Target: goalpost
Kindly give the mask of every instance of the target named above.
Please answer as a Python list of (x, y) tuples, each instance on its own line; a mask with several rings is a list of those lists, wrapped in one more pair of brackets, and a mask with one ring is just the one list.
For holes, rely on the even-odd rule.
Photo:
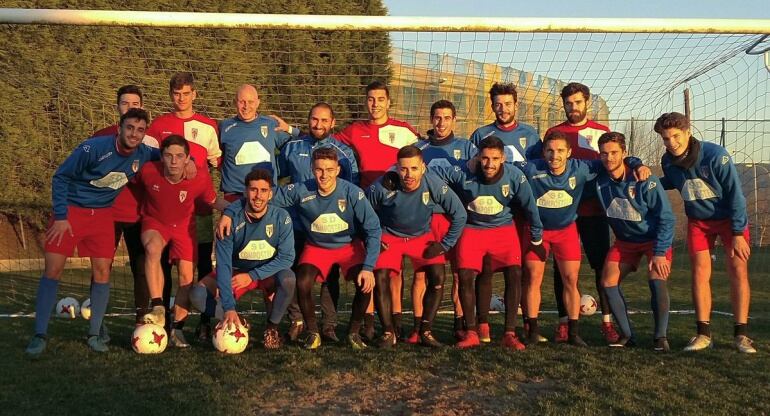
[[(363, 86), (373, 79), (387, 79), (392, 97), (391, 116), (410, 122), (423, 133), (430, 128), (428, 109), (438, 99), (450, 99), (458, 108), (457, 134), (466, 137), (476, 128), (493, 120), (487, 91), (493, 82), (513, 82), (519, 91), (518, 120), (535, 126), (541, 134), (564, 119), (559, 90), (573, 80), (590, 86), (592, 93), (591, 117), (628, 136), (632, 152), (655, 169), (663, 149), (651, 126), (662, 112), (688, 110), (697, 137), (725, 145), (738, 165), (747, 201), (755, 248), (752, 266), (768, 267), (765, 230), (770, 223), (768, 193), (770, 182), (770, 106), (768, 19), (443, 18), (378, 16), (259, 15), (255, 14), (121, 11), (0, 9), (0, 29), (2, 34), (0, 116), (0, 174), (6, 186), (0, 188), (0, 207), (8, 220), (0, 221), (0, 277), (8, 282), (5, 295), (15, 312), (32, 313), (34, 284), (42, 269), (40, 245), (27, 226), (22, 248), (18, 218), (44, 218), (50, 206), (50, 175), (75, 146), (92, 132), (116, 121), (114, 106), (116, 87), (133, 82), (145, 91), (145, 106), (154, 116), (169, 110), (167, 81), (177, 71), (193, 71), (199, 90), (196, 110), (218, 120), (232, 116), (235, 87), (242, 83), (253, 83), (260, 89), (261, 113), (280, 115), (295, 126), (306, 127), (307, 111), (316, 102), (327, 101), (335, 108), (338, 128), (365, 115)], [(131, 279), (127, 267), (117, 263), (112, 286), (128, 295), (113, 297), (113, 312), (130, 305)], [(60, 291), (83, 299), (87, 290), (87, 272), (73, 271), (78, 284)], [(675, 196), (672, 200), (682, 225), (681, 202)], [(683, 247), (679, 226), (677, 248)]]

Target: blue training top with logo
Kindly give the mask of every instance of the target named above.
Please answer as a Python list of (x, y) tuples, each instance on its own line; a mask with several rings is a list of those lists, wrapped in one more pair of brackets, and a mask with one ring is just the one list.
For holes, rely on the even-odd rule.
[(340, 167), (339, 177), (355, 184), (359, 184), (359, 171), (354, 151), (348, 146), (331, 136), (318, 140), (308, 134), (300, 138), (288, 141), (281, 150), (277, 158), (280, 177), (289, 177), (291, 183), (300, 183), (313, 178), (312, 155), (313, 151), (318, 148), (332, 148), (336, 150)]
[[(661, 256), (672, 246), (675, 220), (671, 205), (658, 177), (650, 176), (646, 181), (637, 181), (632, 178), (628, 180), (614, 180), (604, 171), (596, 178), (596, 188), (599, 199), (606, 212), (609, 224), (618, 240), (635, 243), (654, 241), (654, 255)], [(630, 173), (628, 167), (626, 173)]]
[(216, 241), (215, 251), (217, 260), (216, 268), (217, 280), (222, 306), (225, 311), (235, 310), (235, 303), (231, 281), (234, 270), (246, 271), (254, 281), (262, 280), (274, 275), (280, 271), (291, 268), (295, 255), (293, 230), (290, 216), (284, 209), (270, 205), (265, 215), (258, 220), (247, 216), (244, 199), (234, 202), (229, 206), (232, 223), (230, 235)]
[(701, 149), (697, 157), (696, 162), (689, 170), (673, 165), (671, 156), (667, 151), (663, 156), (661, 162), (664, 175), (661, 182), (665, 189), (678, 189), (684, 202), (685, 211), (688, 218), (703, 220), (710, 220), (731, 219), (733, 234), (742, 233), (746, 228), (748, 223), (746, 201), (742, 191), (739, 176), (731, 158), (724, 148), (713, 143), (701, 142)]
[(430, 232), (431, 220), (435, 205), (440, 205), (450, 218), (450, 228), (440, 243), (447, 249), (453, 248), (459, 238), (467, 219), (467, 215), (458, 196), (444, 183), (431, 172), (426, 172), (422, 179), (418, 188), (411, 192), (406, 192), (400, 189), (400, 184), (395, 190), (388, 190), (382, 184), (382, 176), (368, 188), (367, 196), (379, 218), (382, 229), (390, 234), (400, 237), (416, 237)]
[[(223, 152), (221, 190), (226, 193), (243, 193), (245, 189), (244, 179), (249, 172), (256, 168), (266, 169), (273, 173), (273, 181), (277, 182), (278, 177), (275, 165), (275, 155), (277, 150), (293, 137), (287, 133), (274, 131), (278, 124), (275, 119), (261, 115), (248, 123), (236, 116), (222, 121), (219, 125), (220, 137), (220, 145)], [(299, 135), (299, 129), (293, 129), (292, 133)]]
[(527, 124), (517, 122), (511, 130), (502, 129), (495, 122), (478, 128), (471, 135), (470, 140), (474, 145), (478, 147), (480, 142), (485, 138), (491, 136), (496, 136), (502, 140), (505, 146), (506, 161), (511, 162), (524, 161), (533, 158), (543, 157), (540, 155), (531, 155), (533, 147), (541, 141), (539, 136), (535, 128)]
[(283, 207), (295, 207), (308, 242), (319, 247), (330, 248), (338, 248), (351, 243), (355, 237), (363, 238), (366, 249), (366, 255), (363, 265), (364, 270), (373, 271), (380, 251), (381, 230), (379, 219), (361, 188), (339, 178), (335, 189), (331, 194), (324, 196), (320, 195), (315, 178), (301, 183), (287, 185), (277, 189), (271, 203)]
[[(477, 149), (475, 145), (468, 140), (463, 138), (456, 138), (453, 133), (448, 137), (441, 140), (437, 140), (429, 136), (429, 139), (419, 140), (415, 145), (422, 150), (422, 158), (428, 167), (440, 166), (445, 167), (459, 166), (466, 163), (477, 154)], [(434, 213), (445, 213), (439, 204), (434, 207)]]
[(513, 209), (522, 209), (529, 223), (534, 241), (542, 240), (542, 226), (533, 195), (526, 177), (519, 169), (512, 165), (501, 164), (503, 171), (500, 179), (493, 183), (486, 183), (482, 173), (471, 173), (467, 166), (457, 166), (450, 168), (435, 167), (431, 169), (454, 190), (463, 202), (468, 213), (468, 226), (478, 228), (493, 228), (513, 223)]
[(110, 207), (122, 189), (147, 161), (160, 159), (159, 150), (141, 143), (131, 154), (121, 154), (117, 148), (117, 137), (112, 135), (91, 138), (81, 143), (59, 167), (54, 174), (52, 180), (52, 198), (54, 218), (58, 220), (66, 220), (68, 204), (86, 208), (103, 208)]

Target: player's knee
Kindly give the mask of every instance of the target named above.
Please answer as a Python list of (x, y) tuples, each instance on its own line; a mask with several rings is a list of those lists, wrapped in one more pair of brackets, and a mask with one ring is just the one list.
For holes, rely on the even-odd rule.
[(208, 291), (205, 286), (199, 285), (195, 285), (190, 288), (189, 298), (191, 303), (194, 308), (200, 312), (204, 312), (206, 308), (206, 300), (208, 295)]
[(294, 272), (290, 269), (286, 269), (277, 273), (276, 277), (278, 285), (284, 290), (289, 293), (292, 293), (295, 289), (297, 280)]

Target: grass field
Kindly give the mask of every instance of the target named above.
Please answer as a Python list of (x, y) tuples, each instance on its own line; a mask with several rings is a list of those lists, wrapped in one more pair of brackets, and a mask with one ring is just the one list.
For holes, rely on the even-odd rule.
[[(732, 349), (732, 318), (718, 315), (713, 316), (714, 350), (693, 354), (680, 351), (694, 333), (693, 315), (673, 315), (669, 332), (672, 354), (654, 354), (652, 348), (647, 282), (637, 273), (623, 285), (632, 308), (642, 312), (632, 316), (641, 344), (637, 349), (618, 351), (605, 347), (599, 334), (599, 314), (581, 320), (581, 332), (591, 347), (585, 350), (550, 343), (517, 353), (504, 352), (498, 345), (503, 317), (493, 316), (493, 343), (469, 352), (449, 348), (433, 350), (399, 344), (395, 351), (352, 351), (345, 345), (324, 344), (318, 352), (308, 352), (292, 345), (275, 352), (264, 350), (257, 342), (240, 356), (224, 356), (208, 345), (196, 345), (185, 351), (168, 350), (159, 356), (141, 356), (130, 350), (129, 339), (133, 326), (131, 317), (108, 318), (113, 339), (110, 353), (103, 355), (90, 353), (84, 343), (85, 321), (55, 319), (51, 325), (49, 350), (39, 361), (30, 360), (22, 353), (32, 331), (31, 318), (0, 318), (0, 349), (6, 355), (0, 363), (0, 401), (3, 414), (186, 414), (444, 414), (767, 414), (770, 403), (770, 346), (770, 272), (755, 267), (752, 273), (751, 333), (760, 352), (752, 356), (741, 355)], [(0, 312), (29, 310), (37, 279), (33, 274), (0, 274), (0, 286), (7, 295), (0, 297)], [(673, 310), (691, 310), (689, 272), (679, 256), (670, 285)], [(721, 271), (713, 276), (714, 310), (729, 312), (728, 285)], [(85, 288), (81, 272), (70, 272), (60, 293), (86, 294)], [(451, 343), (451, 315), (441, 315), (435, 327), (440, 340)], [(252, 316), (252, 339), (260, 341), (264, 316)], [(548, 313), (542, 317), (543, 333), (550, 337), (557, 316)], [(554, 309), (551, 284), (544, 283), (544, 310)], [(113, 305), (126, 304), (127, 290), (115, 290)], [(591, 279), (585, 277), (580, 287), (589, 293), (595, 293)], [(193, 317), (187, 330), (191, 332), (198, 317)], [(345, 325), (339, 326), (338, 335), (344, 335)]]

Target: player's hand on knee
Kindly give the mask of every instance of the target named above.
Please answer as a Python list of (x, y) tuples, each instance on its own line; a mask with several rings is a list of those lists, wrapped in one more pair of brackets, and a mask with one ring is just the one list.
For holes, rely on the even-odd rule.
[(70, 236), (74, 236), (71, 225), (68, 220), (55, 220), (52, 226), (47, 230), (46, 235), (46, 241), (49, 243), (53, 243), (55, 240), (56, 246), (60, 245), (61, 241), (66, 232)]
[(216, 229), (216, 233), (217, 239), (221, 240), (228, 236), (232, 229), (232, 218), (226, 215), (222, 215), (217, 225)]
[(750, 254), (750, 248), (746, 240), (743, 235), (733, 236), (733, 242), (732, 246), (731, 257), (737, 257), (741, 260), (748, 261)]
[(663, 280), (667, 280), (670, 274), (671, 270), (671, 266), (669, 260), (664, 256), (654, 256), (651, 261), (649, 265), (649, 270), (654, 273)]
[(370, 293), (373, 289), (375, 284), (375, 280), (374, 275), (372, 271), (362, 270), (358, 275), (356, 281), (358, 285), (362, 288), (362, 293)]
[(442, 244), (438, 242), (433, 241), (428, 244), (423, 253), (423, 258), (427, 259), (431, 259), (439, 256), (445, 253), (446, 251)]

